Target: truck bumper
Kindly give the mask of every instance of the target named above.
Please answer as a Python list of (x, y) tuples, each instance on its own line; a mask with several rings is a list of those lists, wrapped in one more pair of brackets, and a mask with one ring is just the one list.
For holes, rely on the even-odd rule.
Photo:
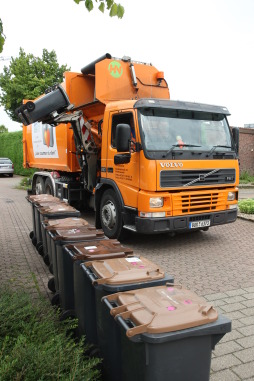
[[(196, 230), (196, 229), (190, 229), (189, 226), (190, 222), (208, 220), (210, 220), (210, 226), (214, 226), (224, 224), (231, 223), (235, 221), (237, 217), (237, 209), (230, 210), (219, 212), (203, 214), (179, 216), (175, 217), (163, 218), (144, 218), (136, 217), (135, 219), (136, 231), (143, 234), (158, 233), (179, 231)], [(199, 229), (203, 228), (198, 228)]]

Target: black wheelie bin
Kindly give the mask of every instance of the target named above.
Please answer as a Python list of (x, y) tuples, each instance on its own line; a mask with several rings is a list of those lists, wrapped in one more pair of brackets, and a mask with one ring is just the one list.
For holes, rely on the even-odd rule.
[[(112, 323), (112, 319), (108, 316), (107, 310), (101, 302), (103, 296), (118, 292), (161, 285), (167, 282), (174, 282), (173, 276), (165, 274), (163, 270), (156, 264), (141, 256), (134, 255), (126, 258), (120, 258), (97, 261), (87, 262), (81, 264), (85, 285), (82, 290), (83, 292), (83, 298), (75, 307), (76, 315), (78, 318), (78, 325), (85, 328), (84, 333), (88, 341), (92, 344), (98, 347), (103, 360), (103, 379), (113, 381), (118, 379), (110, 377), (114, 374), (119, 374), (118, 370), (121, 363), (118, 357), (119, 351), (116, 349), (114, 353), (114, 360), (112, 360), (112, 354), (108, 352), (108, 340), (112, 343), (112, 348), (118, 348), (120, 336), (116, 332), (118, 327)], [(74, 284), (75, 289), (74, 294), (78, 291), (78, 286)], [(111, 368), (117, 372), (111, 372)]]
[[(49, 220), (50, 219), (59, 219), (71, 217), (80, 217), (80, 213), (78, 210), (71, 206), (67, 203), (60, 200), (58, 201), (60, 202), (53, 204), (55, 203), (47, 204), (49, 205), (43, 204), (37, 206), (35, 203), (36, 210), (35, 215), (36, 228), (37, 240), (37, 245), (41, 245), (42, 249), (41, 251), (41, 255), (43, 255), (43, 241), (42, 234), (45, 234), (43, 229), (42, 228), (42, 223), (45, 219)], [(39, 244), (38, 242), (39, 239)]]
[[(74, 291), (74, 266), (76, 272), (81, 271), (80, 266), (82, 262), (94, 260), (100, 260), (123, 257), (133, 254), (133, 250), (122, 246), (118, 240), (105, 238), (105, 239), (78, 242), (74, 244), (63, 246), (62, 252), (58, 251), (57, 256), (58, 278), (61, 307), (63, 311), (63, 314), (75, 316)], [(76, 296), (76, 304), (78, 301), (82, 295), (81, 289)], [(78, 287), (82, 287), (81, 283)]]
[(52, 273), (52, 266), (51, 251), (50, 238), (48, 234), (46, 233), (50, 230), (53, 230), (59, 228), (69, 229), (80, 226), (87, 226), (89, 225), (87, 221), (85, 219), (77, 217), (66, 217), (68, 218), (56, 219), (44, 219), (41, 224), (42, 231), (43, 253), (43, 258), (45, 263), (49, 266), (50, 266), (50, 270)]
[[(56, 292), (51, 301), (54, 306), (60, 304), (60, 308), (62, 305), (61, 301), (62, 297), (62, 293), (59, 286), (58, 258), (60, 258), (63, 254), (63, 246), (69, 244), (76, 243), (82, 241), (97, 240), (106, 238), (102, 230), (98, 230), (94, 227), (90, 225), (85, 226), (74, 227), (70, 229), (62, 228), (53, 229), (48, 232), (51, 242), (51, 253), (53, 269), (54, 281), (54, 286)], [(62, 291), (64, 288), (63, 281), (61, 284)]]
[[(111, 319), (115, 318), (114, 323), (120, 326), (120, 344), (116, 351), (121, 352), (120, 359), (121, 365), (117, 375), (115, 369), (111, 369), (113, 381), (117, 377), (118, 381), (146, 381), (163, 380), (183, 381), (187, 380), (196, 381), (208, 381), (210, 373), (211, 353), (215, 346), (226, 333), (231, 331), (231, 321), (226, 317), (218, 314), (216, 310), (211, 305), (194, 293), (181, 287), (165, 284), (167, 285), (118, 293), (103, 298), (103, 304), (108, 308), (107, 312)], [(115, 358), (114, 353), (117, 349), (111, 347), (112, 342), (107, 341), (107, 351)]]
[(36, 232), (35, 212), (35, 206), (36, 202), (37, 204), (41, 202), (60, 202), (60, 199), (51, 195), (47, 194), (42, 194), (38, 195), (32, 195), (26, 196), (27, 201), (31, 204), (32, 218), (33, 225), (33, 229), (30, 233), (29, 235), (32, 240), (32, 244), (33, 243), (35, 247), (37, 243)]

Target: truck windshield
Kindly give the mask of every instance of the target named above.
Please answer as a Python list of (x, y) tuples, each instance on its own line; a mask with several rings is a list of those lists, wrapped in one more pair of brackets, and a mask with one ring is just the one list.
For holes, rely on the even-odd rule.
[(183, 153), (187, 151), (196, 152), (204, 152), (210, 155), (213, 153), (225, 153), (233, 151), (231, 136), (228, 124), (226, 118), (223, 114), (216, 114), (203, 112), (183, 110), (177, 110), (159, 109), (155, 108), (153, 109), (143, 109), (139, 110), (139, 121), (141, 129), (142, 145), (146, 151), (161, 152), (162, 157), (181, 151)]

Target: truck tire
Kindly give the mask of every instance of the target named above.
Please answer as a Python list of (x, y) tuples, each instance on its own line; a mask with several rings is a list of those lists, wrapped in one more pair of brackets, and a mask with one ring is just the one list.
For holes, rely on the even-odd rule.
[(50, 195), (54, 196), (54, 190), (51, 178), (49, 177), (47, 177), (45, 181), (45, 193)]
[(37, 195), (41, 194), (45, 194), (45, 185), (44, 180), (42, 176), (38, 176), (36, 177), (35, 186), (35, 194)]
[(123, 228), (123, 222), (122, 220), (120, 204), (114, 191), (108, 188), (102, 196), (101, 200), (100, 209), (100, 215), (101, 225), (104, 232), (107, 237), (112, 238), (119, 238), (122, 232)]

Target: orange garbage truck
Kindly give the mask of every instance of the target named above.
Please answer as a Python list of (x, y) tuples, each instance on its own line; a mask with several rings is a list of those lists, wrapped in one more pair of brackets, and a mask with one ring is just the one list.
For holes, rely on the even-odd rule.
[(32, 194), (49, 193), (67, 201), (71, 204), (77, 202), (81, 205), (95, 209), (95, 226), (102, 229), (109, 238), (119, 238), (124, 230), (150, 234), (166, 232), (173, 234), (177, 231), (194, 230), (206, 230), (211, 226), (235, 222), (237, 215), (239, 168), (238, 158), (239, 132), (237, 128), (230, 129), (227, 118), (229, 112), (226, 107), (196, 103), (170, 100), (169, 89), (163, 73), (150, 64), (133, 61), (130, 57), (116, 58), (106, 54), (83, 68), (80, 73), (66, 72), (63, 83), (47, 90), (43, 95), (33, 101), (25, 101), (16, 111), (23, 124), (23, 139), (24, 167), (38, 168), (32, 179)]

